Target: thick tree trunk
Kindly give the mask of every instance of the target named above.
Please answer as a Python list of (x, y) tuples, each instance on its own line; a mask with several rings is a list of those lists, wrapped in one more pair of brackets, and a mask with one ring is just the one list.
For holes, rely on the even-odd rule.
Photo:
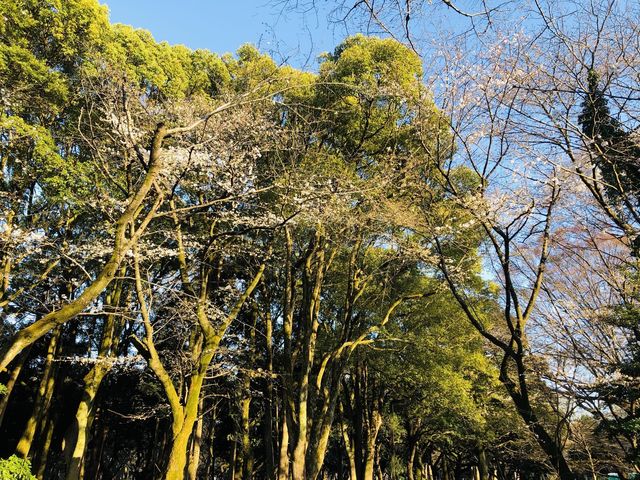
[(55, 377), (53, 374), (53, 363), (57, 348), (57, 344), (61, 333), (61, 329), (59, 326), (50, 339), (47, 352), (43, 374), (39, 386), (32, 414), (28, 420), (22, 435), (16, 448), (16, 453), (19, 457), (26, 458), (30, 456), (33, 442), (37, 430), (41, 422), (46, 416), (55, 383)]
[[(308, 480), (316, 480), (322, 468), (327, 450), (332, 427), (335, 408), (338, 401), (340, 390), (339, 380), (328, 390), (324, 393), (330, 397), (323, 399), (323, 406), (317, 415), (317, 419), (311, 433), (311, 441), (308, 447), (307, 460), (307, 472)], [(342, 370), (336, 376), (338, 379), (342, 374)]]
[(559, 475), (560, 480), (575, 480), (576, 477), (565, 459), (561, 445), (553, 438), (549, 434), (539, 420), (531, 404), (529, 399), (526, 381), (526, 369), (524, 365), (522, 357), (518, 356), (515, 361), (518, 370), (519, 388), (510, 380), (506, 371), (506, 362), (504, 362), (501, 370), (500, 379), (507, 390), (514, 403), (519, 414), (535, 437), (538, 443), (549, 459), (552, 465)]
[(373, 480), (374, 473), (375, 455), (375, 445), (372, 445), (370, 450), (368, 451), (366, 456), (363, 475), (362, 480)]
[(51, 411), (44, 430), (41, 435), (42, 440), (32, 462), (32, 469), (36, 478), (40, 480), (44, 479), (50, 449), (54, 430), (58, 416), (56, 411)]
[(293, 452), (293, 456), (291, 464), (291, 468), (292, 480), (306, 480), (305, 469), (306, 465), (307, 435), (307, 420), (306, 399), (300, 404), (300, 415), (298, 419), (298, 438)]
[(479, 480), (489, 480), (489, 465), (486, 453), (486, 450), (482, 447), (478, 447), (478, 472)]
[[(183, 480), (186, 472), (189, 440), (194, 429), (194, 426), (198, 416), (198, 407), (203, 380), (208, 366), (211, 359), (209, 358), (202, 361), (200, 370), (194, 373), (190, 382), (188, 395), (184, 409), (182, 425), (173, 439), (167, 467), (166, 480)], [(206, 362), (206, 367), (202, 367)]]
[(199, 414), (194, 434), (192, 439), (191, 452), (188, 469), (188, 476), (189, 480), (197, 480), (197, 474), (200, 461), (200, 454), (202, 441), (203, 423), (203, 400), (201, 397), (199, 404)]
[(348, 462), (349, 464), (349, 480), (357, 480), (356, 462), (354, 450), (353, 442), (348, 433), (348, 429), (342, 420), (341, 423), (341, 427), (342, 435)]
[(289, 445), (289, 435), (288, 430), (286, 409), (283, 405), (282, 412), (281, 434), (277, 478), (279, 480), (289, 480), (289, 455), (288, 451)]
[[(89, 441), (89, 436), (95, 413), (95, 399), (103, 380), (113, 366), (112, 358), (118, 345), (117, 328), (118, 318), (114, 315), (107, 315), (102, 330), (102, 337), (96, 362), (83, 379), (84, 387), (80, 402), (77, 408), (73, 426), (71, 427), (65, 440), (65, 446), (67, 461), (67, 471), (66, 480), (78, 480), (83, 477), (82, 473), (84, 469), (84, 460)], [(117, 307), (120, 303), (122, 291), (122, 282), (117, 281), (111, 293), (107, 296), (106, 305), (112, 307)], [(124, 268), (120, 268), (120, 275), (124, 276), (126, 272)]]
[(363, 480), (373, 480), (374, 469), (377, 437), (382, 424), (382, 416), (377, 409), (373, 411), (371, 429), (369, 433), (366, 450)]
[(412, 443), (409, 448), (409, 452), (407, 460), (407, 467), (406, 465), (407, 473), (407, 480), (415, 480), (415, 459), (417, 447), (415, 443)]
[(111, 368), (111, 363), (105, 360), (94, 365), (84, 378), (85, 387), (78, 407), (76, 413), (74, 421), (68, 432), (65, 442), (67, 453), (68, 465), (67, 469), (66, 480), (81, 480), (85, 454), (89, 439), (89, 434), (93, 419), (95, 399), (99, 388), (104, 377)]
[(185, 470), (187, 463), (187, 453), (190, 431), (183, 427), (178, 436), (173, 439), (167, 469), (166, 480), (183, 480), (185, 476)]

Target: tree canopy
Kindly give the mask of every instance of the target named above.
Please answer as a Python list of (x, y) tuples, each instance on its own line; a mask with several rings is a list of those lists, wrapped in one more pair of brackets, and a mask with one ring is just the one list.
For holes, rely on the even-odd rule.
[[(412, 33), (411, 1), (399, 36), (389, 6), (364, 2), (369, 20), (382, 29), (383, 36), (352, 35), (319, 57), (316, 71), (296, 70), (250, 44), (224, 55), (156, 41), (149, 32), (109, 21), (107, 9), (95, 0), (0, 0), (0, 479), (198, 479), (502, 480), (617, 475), (624, 480), (639, 469), (638, 191), (637, 84), (639, 23), (615, 8), (597, 5), (576, 19), (581, 29), (559, 22), (564, 4), (537, 4), (530, 31), (499, 33), (491, 28), (448, 43), (429, 59)], [(447, 3), (459, 16), (475, 17)]]

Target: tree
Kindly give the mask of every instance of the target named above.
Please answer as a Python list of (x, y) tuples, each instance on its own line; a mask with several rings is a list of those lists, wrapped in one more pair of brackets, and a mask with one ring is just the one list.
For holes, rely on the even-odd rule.
[(537, 478), (556, 471), (563, 479), (618, 471), (624, 476), (637, 462), (637, 398), (636, 159), (637, 26), (615, 6), (591, 4), (579, 28), (559, 20), (564, 4), (537, 3), (532, 20), (503, 35), (490, 28), (445, 43), (433, 58), (415, 53), (426, 48), (414, 29), (427, 9), (427, 2), (337, 3), (386, 32), (383, 38), (354, 35), (320, 58), (317, 72), (298, 71), (247, 45), (226, 56), (157, 42), (148, 32), (110, 23), (96, 0), (0, 2), (0, 184), (0, 240), (1, 376), (2, 455), (28, 458), (37, 478), (230, 478), (473, 479)]

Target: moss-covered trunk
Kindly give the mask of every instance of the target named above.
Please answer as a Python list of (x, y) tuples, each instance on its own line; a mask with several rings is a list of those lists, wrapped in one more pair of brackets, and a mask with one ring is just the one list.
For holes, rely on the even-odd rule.
[[(238, 315), (242, 307), (258, 285), (264, 272), (265, 265), (263, 264), (224, 320), (214, 328), (206, 313), (207, 296), (205, 275), (198, 302), (197, 314), (200, 330), (204, 341), (198, 356), (198, 362), (197, 367), (192, 374), (185, 403), (183, 408), (178, 404), (172, 403), (172, 407), (174, 418), (173, 428), (174, 436), (167, 467), (165, 480), (183, 480), (186, 471), (189, 440), (198, 416), (198, 408), (203, 382), (211, 362), (218, 349), (221, 340), (231, 323)], [(150, 327), (148, 314), (144, 314), (148, 334), (146, 348), (152, 347), (152, 339), (149, 335)], [(171, 396), (175, 398), (175, 388), (170, 385), (163, 384)], [(140, 281), (139, 270), (136, 263), (136, 278), (138, 285)], [(166, 376), (166, 371), (162, 368), (158, 373)], [(159, 360), (155, 352), (156, 369)], [(177, 415), (180, 410), (182, 415)], [(142, 287), (138, 286), (139, 292)]]
[(93, 418), (95, 399), (102, 380), (111, 368), (110, 363), (99, 363), (94, 365), (84, 378), (85, 385), (82, 395), (73, 423), (68, 432), (65, 442), (65, 446), (67, 461), (67, 469), (66, 480), (79, 480), (83, 478), (84, 464), (84, 459)]
[(61, 329), (59, 326), (50, 338), (43, 372), (32, 413), (28, 420), (22, 435), (16, 447), (16, 455), (25, 458), (30, 457), (34, 439), (37, 430), (42, 421), (46, 417), (55, 383), (55, 375), (53, 375), (54, 366), (53, 362), (57, 349), (58, 342), (61, 334)]
[(188, 467), (188, 476), (189, 480), (197, 480), (197, 474), (200, 463), (200, 455), (202, 442), (203, 426), (203, 411), (204, 401), (201, 397), (199, 404), (199, 413), (194, 432), (191, 444), (191, 449)]
[[(84, 460), (89, 440), (89, 436), (95, 413), (95, 403), (96, 397), (103, 380), (113, 366), (113, 361), (119, 341), (119, 317), (111, 314), (105, 317), (100, 345), (96, 362), (85, 376), (83, 380), (84, 386), (80, 402), (77, 409), (73, 423), (68, 432), (65, 442), (65, 446), (67, 461), (67, 469), (66, 480), (79, 480), (83, 478)], [(124, 284), (119, 280), (114, 286), (112, 292), (108, 295), (105, 304), (110, 307), (117, 307), (120, 303)], [(120, 269), (121, 277), (125, 275), (125, 269)]]
[(193, 374), (189, 387), (189, 391), (183, 412), (183, 419), (182, 424), (177, 433), (173, 439), (167, 466), (166, 480), (183, 480), (187, 471), (187, 456), (189, 444), (189, 440), (192, 434), (198, 415), (198, 406), (203, 382), (206, 372), (206, 370), (213, 355), (203, 358), (199, 370)]

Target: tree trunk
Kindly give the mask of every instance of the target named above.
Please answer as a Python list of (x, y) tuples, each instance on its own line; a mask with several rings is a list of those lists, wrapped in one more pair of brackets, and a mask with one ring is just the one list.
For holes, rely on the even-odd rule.
[(192, 442), (190, 459), (188, 469), (188, 476), (189, 480), (196, 480), (197, 478), (198, 467), (200, 462), (200, 455), (202, 439), (203, 425), (203, 400), (201, 397), (199, 404), (199, 414)]
[(277, 480), (289, 480), (289, 456), (288, 452), (289, 442), (289, 435), (288, 430), (286, 409), (283, 405), (282, 412), (281, 434)]
[(381, 446), (379, 443), (376, 449), (376, 473), (377, 479), (375, 480), (383, 480), (383, 474), (380, 461)]
[(308, 480), (316, 480), (316, 479), (322, 468), (327, 450), (336, 408), (339, 403), (339, 399), (341, 391), (341, 380), (346, 366), (346, 362), (336, 362), (326, 363), (331, 367), (322, 378), (321, 386), (319, 389), (319, 398), (321, 406), (313, 415), (314, 421), (308, 448), (307, 463), (307, 472)]
[(265, 476), (266, 480), (273, 480), (275, 472), (273, 436), (274, 438), (273, 425), (273, 347), (272, 343), (273, 325), (272, 318), (270, 310), (272, 302), (268, 301), (264, 312), (265, 328), (266, 360), (267, 384), (266, 401), (264, 419), (264, 424), (263, 439), (265, 447)]
[[(251, 398), (251, 376), (248, 370), (243, 373), (240, 404), (240, 454), (238, 458), (236, 472), (237, 480), (251, 480), (253, 473), (253, 457), (251, 447), (250, 416)], [(252, 314), (252, 324), (248, 332), (249, 347), (250, 351), (248, 360), (250, 366), (255, 365), (256, 359), (255, 330), (257, 326), (258, 310), (254, 307)]]
[(449, 462), (446, 456), (443, 453), (442, 458), (442, 464), (443, 480), (453, 480)]
[(373, 480), (377, 448), (377, 437), (382, 424), (381, 410), (384, 392), (376, 387), (376, 382), (369, 373), (366, 363), (357, 361), (353, 369), (350, 382), (346, 383), (344, 388), (345, 398), (343, 405), (346, 412), (346, 418), (352, 419), (353, 445), (357, 480)]
[(233, 442), (233, 451), (231, 461), (230, 463), (232, 468), (230, 477), (228, 478), (235, 479), (236, 471), (236, 467), (237, 447), (237, 442)]
[(32, 446), (36, 431), (42, 420), (46, 416), (54, 386), (55, 380), (53, 373), (53, 362), (57, 348), (57, 344), (61, 333), (61, 329), (59, 326), (50, 339), (42, 377), (39, 386), (32, 414), (28, 420), (23, 433), (16, 448), (16, 455), (23, 458), (30, 456)]
[(341, 420), (340, 424), (346, 453), (349, 466), (349, 480), (357, 480), (356, 462), (353, 443), (352, 439), (349, 437), (348, 430), (346, 426), (342, 420)]
[(415, 443), (412, 443), (409, 448), (409, 453), (407, 461), (407, 480), (415, 480), (415, 459), (417, 447)]
[(417, 468), (416, 466), (417, 478), (419, 480), (425, 480), (426, 475), (425, 474), (426, 467), (425, 466), (422, 455), (419, 452), (416, 458), (417, 460)]
[(377, 409), (373, 411), (372, 420), (372, 425), (370, 426), (371, 430), (368, 439), (365, 460), (363, 480), (373, 480), (375, 458), (377, 437), (382, 424), (382, 416)]
[(242, 396), (240, 403), (240, 412), (239, 453), (236, 459), (235, 480), (250, 479), (252, 474), (251, 470), (252, 466), (250, 436), (250, 410), (251, 398), (249, 388), (249, 378), (247, 374), (244, 382)]
[[(84, 460), (89, 441), (89, 436), (95, 413), (95, 399), (104, 378), (109, 372), (113, 365), (112, 358), (118, 345), (117, 329), (118, 319), (115, 315), (107, 315), (104, 322), (100, 346), (95, 363), (83, 379), (84, 387), (80, 402), (76, 411), (74, 422), (65, 439), (65, 447), (68, 466), (66, 480), (78, 480), (83, 477), (82, 472), (84, 468)], [(112, 291), (107, 297), (105, 304), (110, 307), (119, 307), (122, 291), (122, 282), (117, 281)], [(126, 268), (120, 268), (120, 275), (125, 276)]]
[(575, 476), (564, 457), (562, 447), (549, 434), (540, 422), (531, 405), (528, 395), (525, 382), (525, 367), (521, 358), (517, 358), (516, 362), (518, 370), (520, 382), (520, 391), (518, 391), (513, 383), (506, 375), (504, 370), (501, 372), (500, 379), (505, 386), (516, 407), (518, 412), (525, 423), (533, 434), (542, 449), (548, 457), (559, 476), (560, 480), (575, 480)]
[(206, 473), (205, 478), (209, 479), (215, 477), (215, 450), (214, 450), (215, 432), (216, 405), (214, 405), (211, 412), (210, 428), (208, 440), (208, 453)]
[[(90, 453), (90, 456), (85, 456), (84, 462), (85, 466), (83, 470), (86, 478), (100, 478), (100, 473), (101, 461), (106, 441), (108, 436), (109, 428), (108, 422), (99, 419), (100, 411), (96, 411), (93, 416), (94, 420), (98, 418), (98, 422), (99, 430), (96, 434), (93, 446)], [(148, 461), (152, 458), (153, 452), (149, 452), (151, 453), (143, 459), (145, 467), (152, 465), (152, 462)], [(154, 441), (154, 448), (160, 444)]]
[[(182, 413), (182, 422), (174, 422), (174, 436), (167, 467), (166, 480), (183, 480), (187, 461), (187, 451), (190, 437), (198, 416), (198, 406), (203, 383), (205, 376), (222, 338), (231, 322), (236, 318), (245, 302), (254, 291), (261, 279), (264, 272), (265, 265), (263, 264), (234, 306), (222, 324), (215, 329), (211, 325), (207, 319), (200, 318), (199, 322), (203, 334), (206, 339), (199, 356), (198, 367), (192, 374), (186, 401)], [(206, 315), (204, 303), (199, 303), (198, 308), (198, 316)], [(201, 301), (206, 300), (206, 290), (201, 295)], [(136, 279), (139, 283), (139, 272), (136, 265)], [(151, 346), (152, 339), (148, 339), (147, 347)], [(172, 411), (181, 407), (173, 405)]]
[(0, 398), (0, 428), (2, 425), (3, 419), (8, 405), (10, 396), (19, 376), (19, 375), (30, 352), (31, 348), (29, 347), (21, 352), (17, 359), (14, 367), (11, 371), (9, 378), (6, 383), (6, 394)]
[(293, 415), (293, 355), (292, 336), (294, 309), (294, 302), (295, 282), (293, 274), (293, 243), (289, 227), (285, 226), (284, 230), (286, 243), (285, 274), (283, 298), (283, 326), (284, 348), (284, 368), (281, 411), (281, 430), (277, 479), (282, 480), (289, 480), (291, 466), (289, 456), (290, 438), (289, 425), (293, 429), (293, 423), (291, 419)]
[[(198, 324), (203, 341), (193, 354), (197, 362), (197, 367), (193, 370), (184, 407), (181, 405), (172, 381), (163, 366), (153, 343), (153, 331), (141, 284), (141, 279), (137, 257), (137, 252), (134, 247), (134, 261), (137, 291), (146, 333), (146, 343), (137, 342), (141, 350), (145, 352), (155, 374), (161, 379), (165, 392), (170, 399), (173, 418), (173, 441), (169, 457), (165, 480), (183, 480), (185, 473), (189, 440), (198, 416), (198, 408), (204, 378), (221, 341), (229, 326), (237, 317), (245, 303), (260, 282), (264, 273), (265, 264), (261, 265), (253, 278), (231, 309), (223, 321), (214, 326), (209, 319), (207, 312), (207, 281), (203, 282), (198, 298), (197, 309)], [(187, 280), (183, 280), (186, 289), (194, 293)], [(179, 261), (184, 264), (184, 251), (180, 248), (183, 259)], [(179, 230), (178, 237), (181, 242)]]
[(42, 434), (42, 442), (37, 451), (32, 462), (32, 467), (36, 478), (40, 480), (44, 479), (48, 458), (49, 451), (51, 446), (51, 443), (56, 422), (58, 416), (56, 412), (51, 412), (46, 424), (45, 429)]
[(320, 227), (318, 229), (312, 244), (312, 253), (307, 256), (303, 276), (303, 316), (304, 330), (301, 359), (302, 363), (298, 380), (297, 419), (296, 443), (294, 448), (291, 468), (292, 480), (306, 480), (306, 465), (307, 451), (309, 444), (309, 416), (308, 412), (310, 389), (310, 378), (315, 356), (316, 344), (319, 324), (318, 317), (325, 265), (324, 248)]
[(298, 420), (298, 439), (295, 446), (292, 459), (291, 466), (292, 480), (306, 480), (305, 470), (306, 462), (306, 452), (307, 442), (306, 438), (307, 434), (307, 421), (306, 398), (300, 406), (300, 412)]
[(187, 453), (189, 444), (189, 440), (193, 431), (198, 415), (198, 407), (202, 385), (206, 372), (206, 368), (201, 368), (204, 364), (208, 367), (210, 361), (202, 361), (200, 370), (193, 373), (192, 379), (189, 386), (189, 390), (184, 410), (182, 425), (173, 439), (167, 467), (166, 480), (183, 480), (186, 472), (187, 460)]
[(431, 462), (427, 462), (425, 465), (425, 476), (426, 480), (434, 480), (433, 469)]
[(482, 447), (478, 447), (478, 472), (479, 480), (489, 480), (489, 465), (486, 453), (486, 450)]
[(89, 439), (89, 433), (91, 428), (93, 417), (95, 399), (102, 380), (111, 368), (111, 363), (99, 362), (101, 363), (96, 363), (84, 378), (85, 385), (79, 405), (77, 409), (73, 425), (70, 427), (65, 439), (65, 447), (68, 464), (66, 480), (78, 480), (82, 478), (82, 472), (85, 454)]

